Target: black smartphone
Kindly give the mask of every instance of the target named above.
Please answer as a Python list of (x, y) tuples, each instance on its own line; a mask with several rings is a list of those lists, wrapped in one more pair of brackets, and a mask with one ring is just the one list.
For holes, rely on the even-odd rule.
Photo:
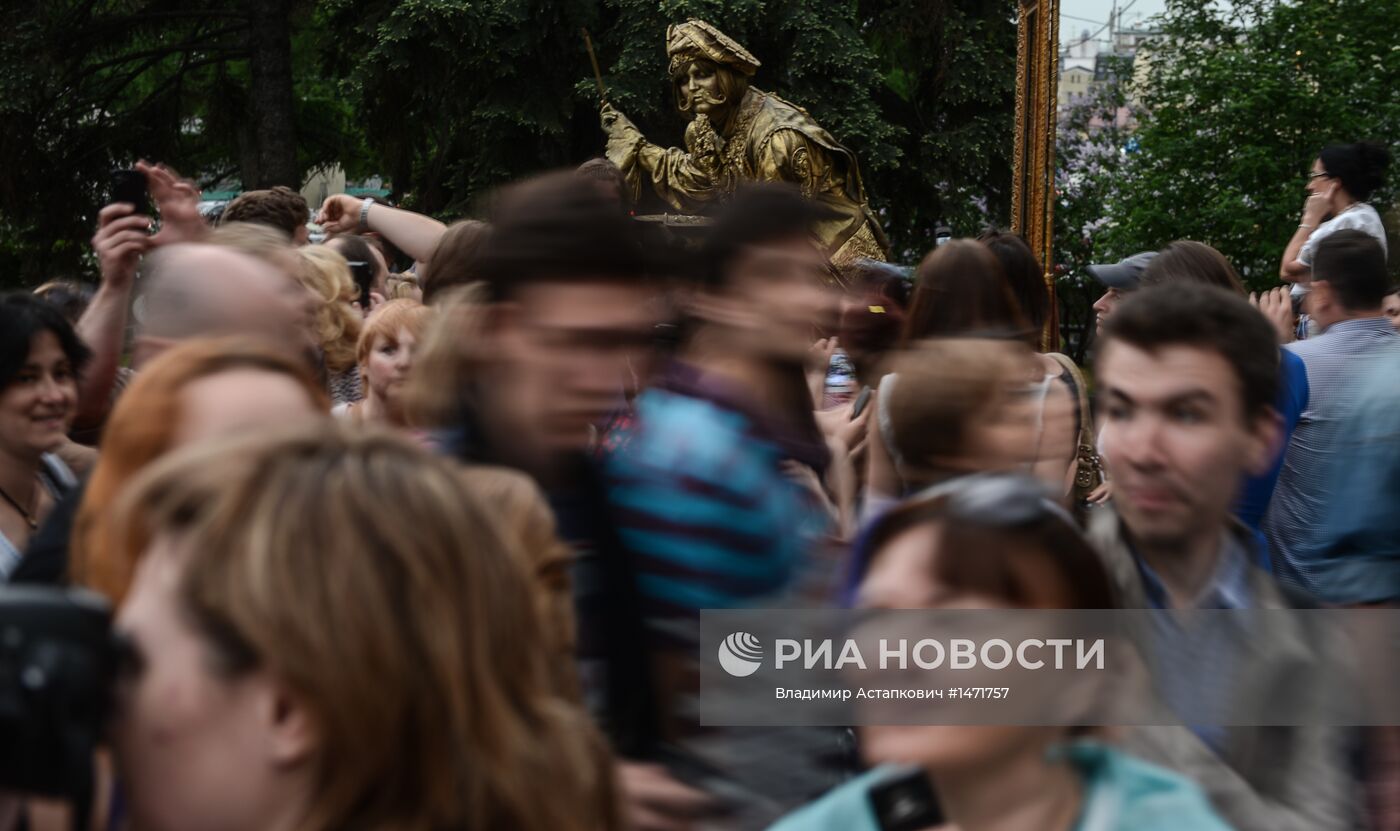
[(854, 420), (859, 417), (867, 406), (872, 396), (872, 387), (866, 386), (861, 391), (856, 398), (853, 406), (851, 418)]
[(148, 186), (145, 174), (135, 169), (114, 170), (111, 175), (111, 196), (109, 203), (127, 203), (135, 206), (135, 213), (151, 216), (152, 211), (148, 193)]

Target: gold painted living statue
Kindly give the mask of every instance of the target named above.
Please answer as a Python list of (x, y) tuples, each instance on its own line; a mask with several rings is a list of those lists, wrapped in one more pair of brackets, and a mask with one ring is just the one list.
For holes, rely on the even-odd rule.
[(606, 103), (602, 110), (602, 125), (608, 136), (606, 156), (620, 169), (635, 200), (645, 178), (659, 197), (676, 210), (688, 214), (728, 194), (746, 180), (791, 182), (841, 215), (813, 229), (834, 263), (840, 264), (862, 257), (884, 260), (888, 245), (870, 210), (855, 157), (802, 108), (748, 84), (761, 64), (746, 49), (706, 22), (694, 19), (666, 30), (669, 69), (676, 107), (691, 120), (685, 132), (685, 148), (664, 148), (649, 142), (628, 118)]

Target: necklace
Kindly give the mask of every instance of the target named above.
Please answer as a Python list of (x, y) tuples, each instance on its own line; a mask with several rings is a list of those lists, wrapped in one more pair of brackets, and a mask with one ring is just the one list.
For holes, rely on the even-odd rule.
[(754, 119), (767, 95), (762, 93), (757, 93), (742, 102), (738, 117), (729, 138), (727, 138), (721, 152), (721, 167), (724, 177), (722, 187), (727, 192), (732, 192), (739, 181), (745, 177), (745, 161), (744, 157), (748, 142), (748, 135), (751, 130)]
[(0, 496), (16, 510), (28, 525), (31, 531), (36, 531), (38, 527), (38, 523), (35, 517), (16, 500), (0, 487)]

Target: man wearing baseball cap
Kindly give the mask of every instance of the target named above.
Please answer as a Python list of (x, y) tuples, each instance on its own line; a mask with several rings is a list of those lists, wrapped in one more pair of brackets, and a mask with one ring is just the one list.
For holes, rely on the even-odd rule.
[(1157, 251), (1145, 251), (1133, 255), (1114, 264), (1091, 265), (1087, 267), (1089, 274), (1108, 289), (1092, 306), (1096, 314), (1096, 334), (1101, 331), (1103, 324), (1123, 297), (1139, 288), (1143, 274), (1149, 264), (1157, 255)]

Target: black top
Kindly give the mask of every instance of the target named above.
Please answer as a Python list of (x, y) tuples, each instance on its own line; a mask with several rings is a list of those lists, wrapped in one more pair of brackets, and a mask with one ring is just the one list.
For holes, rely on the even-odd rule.
[(69, 548), (73, 526), (88, 483), (84, 480), (61, 497), (38, 530), (31, 538), (25, 553), (8, 579), (11, 584), (66, 586), (69, 582), (68, 572)]

